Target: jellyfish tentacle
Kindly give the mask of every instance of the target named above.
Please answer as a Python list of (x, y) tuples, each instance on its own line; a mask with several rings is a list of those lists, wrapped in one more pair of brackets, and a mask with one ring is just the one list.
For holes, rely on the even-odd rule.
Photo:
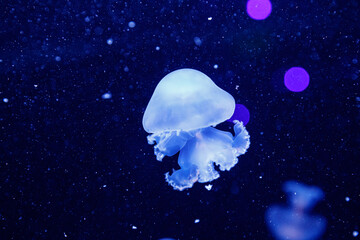
[(246, 153), (246, 152), (250, 145), (250, 136), (248, 132), (244, 126), (243, 123), (237, 120), (234, 120), (234, 130), (235, 134), (234, 139), (232, 145), (236, 152), (236, 156), (238, 156)]
[(187, 168), (183, 168), (176, 170), (175, 169), (171, 175), (170, 176), (169, 172), (165, 174), (165, 178), (168, 183), (175, 189), (181, 191), (187, 188), (191, 188), (196, 181), (197, 183), (199, 176), (199, 171), (197, 167), (198, 166), (192, 165)]
[(192, 136), (190, 132), (178, 131), (169, 131), (171, 132), (166, 132), (156, 133), (152, 134), (147, 137), (149, 145), (150, 144), (154, 144), (155, 142), (157, 143), (154, 147), (154, 155), (155, 153), (157, 161), (162, 161), (162, 159), (166, 156), (172, 156), (174, 155), (184, 147), (186, 143)]
[(220, 177), (220, 174), (214, 168), (213, 162), (209, 162), (207, 166), (204, 168), (199, 169), (199, 177), (198, 182), (203, 183), (212, 181)]

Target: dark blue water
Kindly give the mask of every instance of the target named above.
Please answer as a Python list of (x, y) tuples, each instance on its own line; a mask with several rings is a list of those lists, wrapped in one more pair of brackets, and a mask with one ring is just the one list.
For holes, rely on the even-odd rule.
[[(322, 239), (355, 239), (352, 231), (359, 231), (360, 95), (359, 91), (360, 59), (360, 3), (356, 0), (339, 1), (309, 0), (272, 1), (273, 13), (264, 21), (255, 21), (246, 14), (246, 1), (188, 1), (184, 0), (170, 1), (53, 1), (1, 1), (0, 35), (0, 239), (156, 239), (167, 237), (178, 239), (273, 239), (265, 223), (265, 211), (272, 204), (286, 202), (281, 187), (286, 180), (293, 180), (320, 187), (326, 196), (312, 211), (326, 218), (328, 224)], [(234, 97), (237, 103), (245, 105), (250, 111), (250, 120), (246, 127), (251, 137), (251, 147), (230, 172), (221, 172), (221, 177), (212, 182), (213, 187), (210, 192), (199, 182), (186, 191), (175, 191), (165, 181), (164, 173), (177, 168), (177, 156), (157, 162), (153, 153), (153, 146), (148, 145), (142, 125), (143, 113), (158, 82), (169, 72), (184, 67), (197, 69), (209, 76), (215, 83)], [(295, 66), (302, 66), (310, 75), (309, 87), (301, 93), (290, 92), (285, 86), (283, 78), (286, 70)], [(229, 131), (230, 124), (223, 123), (217, 128)], [(101, 98), (106, 93), (112, 93), (110, 98)]]

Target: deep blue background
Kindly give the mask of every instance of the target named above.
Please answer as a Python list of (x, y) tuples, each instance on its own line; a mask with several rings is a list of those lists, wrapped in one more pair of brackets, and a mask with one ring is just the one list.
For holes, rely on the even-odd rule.
[[(246, 0), (170, 1), (49, 1), (2, 1), (0, 21), (0, 99), (8, 98), (8, 103), (0, 101), (0, 239), (157, 239), (165, 236), (181, 239), (272, 239), (264, 221), (264, 212), (273, 203), (285, 203), (285, 196), (281, 189), (282, 182), (291, 179), (318, 186), (324, 190), (326, 197), (313, 211), (326, 217), (328, 224), (324, 239), (351, 239), (353, 230), (359, 230), (360, 95), (359, 91), (360, 59), (360, 2), (356, 0), (288, 0), (272, 1), (273, 11), (266, 21), (255, 21), (246, 16)], [(175, 191), (164, 181), (164, 173), (176, 167), (176, 157), (166, 158), (162, 163), (156, 161), (141, 124), (143, 113), (156, 85), (167, 73), (183, 67), (195, 68), (207, 74), (219, 86), (233, 95), (237, 102), (246, 105), (251, 115), (247, 128), (251, 136), (250, 149), (230, 172), (223, 172), (209, 192), (198, 182), (192, 189), (181, 192)], [(302, 66), (310, 73), (310, 86), (303, 93), (292, 93), (283, 86), (283, 74), (291, 66)], [(100, 97), (107, 92), (112, 92), (112, 99), (104, 100)], [(195, 46), (194, 37), (202, 39), (202, 46)], [(129, 30), (128, 21), (135, 21), (136, 27)], [(232, 125), (225, 123), (218, 127), (227, 130)], [(113, 45), (106, 44), (109, 38), (113, 39)], [(196, 225), (194, 219), (201, 219)]]

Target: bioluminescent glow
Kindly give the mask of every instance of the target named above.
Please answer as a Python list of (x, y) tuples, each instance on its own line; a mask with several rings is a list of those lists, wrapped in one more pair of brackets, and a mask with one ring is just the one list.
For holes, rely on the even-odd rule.
[(236, 104), (234, 113), (230, 119), (226, 121), (234, 122), (232, 121), (237, 120), (243, 122), (244, 126), (249, 122), (250, 118), (250, 114), (249, 110), (243, 105), (241, 104)]
[(288, 181), (283, 186), (283, 190), (287, 193), (290, 205), (286, 207), (285, 206), (275, 205), (269, 207), (265, 216), (268, 227), (276, 239), (281, 240), (315, 240), (321, 237), (325, 230), (326, 225), (326, 221), (324, 217), (316, 215), (311, 215), (310, 212), (317, 202), (322, 199), (324, 195), (321, 189), (315, 186), (309, 186), (293, 181)]
[(296, 92), (301, 92), (305, 90), (308, 87), (310, 79), (309, 75), (305, 69), (300, 67), (291, 67), (285, 74), (284, 79), (284, 83), (287, 88), (291, 91)]
[(263, 20), (267, 18), (270, 14), (272, 10), (272, 5), (270, 1), (268, 0), (249, 0), (247, 3), (247, 12), (249, 16), (253, 19), (258, 20)]
[(133, 21), (130, 21), (128, 24), (129, 28), (134, 28), (136, 25), (137, 24)]
[(108, 93), (105, 93), (102, 95), (102, 99), (111, 99), (112, 97), (112, 95), (109, 91)]
[(228, 132), (217, 130), (214, 126), (228, 119), (233, 115), (235, 108), (235, 100), (230, 94), (220, 88), (207, 76), (199, 71), (191, 69), (181, 69), (172, 72), (165, 76), (158, 84), (148, 104), (143, 117), (143, 126), (146, 132), (151, 133), (148, 137), (148, 144), (158, 143), (154, 146), (155, 157), (159, 162), (166, 156), (172, 156), (180, 151), (178, 162), (180, 169), (174, 171), (171, 175), (166, 173), (166, 181), (175, 189), (180, 191), (192, 187), (195, 182), (205, 183), (217, 179), (220, 175), (214, 168), (214, 163), (219, 166), (220, 171), (230, 170), (238, 161), (237, 157), (245, 153), (250, 145), (249, 135), (242, 122), (234, 121), (234, 128), (235, 136)]

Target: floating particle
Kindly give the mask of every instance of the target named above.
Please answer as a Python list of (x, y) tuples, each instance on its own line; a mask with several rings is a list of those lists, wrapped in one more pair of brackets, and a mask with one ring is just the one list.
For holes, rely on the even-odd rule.
[(111, 38), (110, 37), (107, 41), (108, 46), (109, 45), (112, 45), (113, 43), (113, 39)]
[(166, 173), (165, 179), (173, 188), (180, 191), (192, 187), (195, 182), (206, 183), (221, 177), (219, 172), (213, 168), (215, 163), (221, 171), (229, 170), (236, 165), (239, 156), (245, 154), (250, 144), (250, 137), (243, 124), (238, 121), (234, 121), (234, 127), (235, 136), (228, 132), (218, 130), (214, 126), (223, 122), (233, 115), (235, 108), (235, 99), (228, 93), (220, 88), (207, 76), (201, 72), (193, 69), (180, 69), (170, 73), (163, 78), (157, 86), (146, 108), (142, 121), (144, 129), (150, 134), (147, 139), (149, 144), (155, 143), (154, 152), (158, 161), (162, 161), (165, 156), (173, 156), (180, 151), (178, 161), (180, 168), (171, 173)]
[(214, 67), (214, 69), (218, 69), (218, 65), (216, 64), (212, 67)]
[(194, 224), (195, 222), (195, 224), (200, 222), (200, 220), (199, 219), (195, 219)]
[(105, 93), (102, 95), (102, 99), (111, 99), (112, 98), (112, 94), (110, 93)]
[(129, 68), (126, 66), (125, 65), (124, 70), (125, 72), (129, 72)]
[(352, 61), (353, 64), (357, 64), (358, 62), (358, 61), (355, 57)]
[(350, 201), (350, 198), (349, 197), (345, 197), (345, 201), (348, 202)]
[(132, 230), (133, 228), (134, 230), (138, 228), (136, 226), (132, 226)]
[(209, 184), (204, 186), (206, 187), (205, 188), (209, 191), (211, 190), (213, 185)]
[(155, 49), (158, 51), (160, 50), (160, 47), (158, 46), (157, 45)]
[(234, 113), (232, 117), (228, 120), (226, 121), (234, 122), (232, 121), (237, 120), (241, 122), (245, 125), (248, 123), (250, 119), (250, 115), (249, 111), (244, 105), (240, 104), (236, 104)]
[(200, 38), (198, 37), (194, 37), (194, 42), (197, 46), (201, 46), (202, 42)]
[(84, 20), (86, 21), (84, 22), (90, 22), (90, 17), (86, 16)]
[(130, 21), (128, 24), (129, 28), (134, 28), (136, 25), (137, 24), (133, 21)]
[(8, 98), (3, 98), (3, 102), (6, 103), (8, 103), (9, 99), (8, 101)]
[(305, 69), (301, 67), (291, 67), (285, 74), (284, 79), (284, 83), (287, 88), (291, 91), (296, 92), (301, 92), (305, 90), (308, 87), (310, 79), (309, 75)]
[(2, 61), (4, 60), (0, 59), (0, 63), (4, 62)]
[(56, 56), (55, 59), (57, 62), (61, 61), (61, 57), (60, 56)]
[(359, 235), (358, 231), (353, 231), (353, 236), (356, 237)]
[(263, 20), (267, 18), (270, 14), (272, 10), (272, 5), (270, 1), (268, 0), (249, 0), (247, 3), (247, 12), (250, 17), (255, 20)]

